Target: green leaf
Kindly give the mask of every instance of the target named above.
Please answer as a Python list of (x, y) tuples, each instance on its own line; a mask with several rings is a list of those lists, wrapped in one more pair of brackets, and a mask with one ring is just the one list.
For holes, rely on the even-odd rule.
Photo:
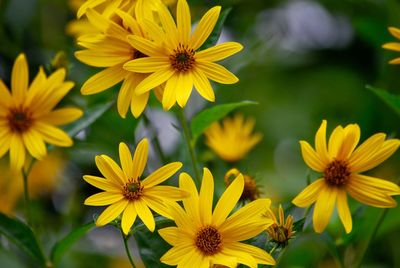
[(54, 245), (52, 249), (50, 258), (52, 262), (52, 263), (56, 265), (61, 259), (61, 258), (68, 249), (78, 240), (88, 232), (95, 227), (95, 223), (94, 222), (90, 222), (78, 228), (73, 230), (65, 237)]
[(82, 130), (86, 128), (96, 121), (98, 119), (113, 105), (114, 101), (113, 101), (103, 104), (99, 104), (91, 108), (85, 110), (85, 113), (82, 118), (75, 123), (69, 126), (66, 131), (70, 136), (74, 136), (80, 132)]
[(24, 223), (16, 219), (10, 218), (4, 214), (0, 213), (0, 234), (4, 235), (11, 241), (16, 244), (19, 248), (27, 253), (41, 267), (45, 267), (46, 263), (45, 257), (31, 228)]
[(200, 50), (203, 50), (216, 45), (217, 42), (221, 34), (223, 26), (229, 13), (231, 12), (232, 8), (227, 8), (221, 12), (217, 22), (212, 32), (208, 38), (202, 46), (201, 46)]
[(230, 112), (237, 108), (245, 106), (258, 104), (257, 102), (249, 101), (242, 101), (242, 102), (223, 104), (214, 106), (208, 109), (204, 110), (195, 116), (192, 120), (190, 125), (192, 134), (193, 144), (196, 140), (212, 123), (219, 120), (224, 117)]
[(400, 116), (400, 96), (389, 93), (388, 91), (377, 88), (367, 85), (366, 88), (373, 92), (375, 94), (380, 98), (390, 107)]

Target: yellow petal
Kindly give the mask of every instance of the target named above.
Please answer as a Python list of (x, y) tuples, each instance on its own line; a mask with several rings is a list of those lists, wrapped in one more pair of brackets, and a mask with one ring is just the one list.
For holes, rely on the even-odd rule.
[(352, 218), (350, 210), (347, 201), (347, 195), (345, 190), (340, 190), (338, 191), (337, 200), (337, 209), (339, 216), (339, 217), (345, 228), (346, 232), (346, 233), (350, 233), (352, 229)]
[(183, 108), (186, 104), (189, 98), (192, 91), (193, 85), (193, 78), (191, 74), (189, 73), (179, 73), (178, 80), (176, 86), (176, 99), (179, 106)]
[(4, 156), (5, 153), (9, 150), (10, 146), (10, 139), (11, 135), (7, 132), (9, 131), (4, 131), (0, 136), (0, 158)]
[[(147, 58), (147, 59), (155, 57), (160, 59), (159, 61), (163, 63), (168, 61), (168, 58), (164, 56), (163, 60), (161, 60), (163, 53), (161, 53), (162, 49), (157, 43), (151, 41), (139, 36), (135, 35), (130, 35), (127, 39), (129, 43), (134, 48), (138, 51), (147, 56), (152, 56), (150, 57), (145, 57), (140, 59), (144, 59)], [(140, 68), (140, 64), (126, 64), (127, 68), (129, 65), (129, 69), (127, 70), (135, 71), (133, 66)], [(140, 58), (138, 58), (134, 60), (137, 60)], [(136, 61), (134, 62), (137, 63)], [(153, 66), (156, 67), (158, 66)]]
[(175, 24), (174, 20), (169, 11), (165, 5), (159, 5), (158, 14), (163, 28), (166, 34), (166, 39), (167, 39), (170, 46), (177, 46), (177, 28)]
[(206, 49), (198, 52), (196, 54), (196, 58), (201, 61), (207, 61), (214, 62), (222, 60), (242, 50), (243, 46), (239, 43), (235, 42), (225, 42), (227, 43), (220, 44)]
[(134, 93), (131, 99), (131, 111), (134, 117), (137, 118), (142, 114), (145, 109), (148, 102), (149, 96), (149, 92), (145, 92), (145, 93), (139, 95), (135, 94)]
[(212, 224), (217, 227), (218, 227), (225, 221), (227, 217), (236, 205), (242, 194), (244, 187), (244, 179), (242, 174), (239, 174), (235, 179), (228, 187), (222, 195), (219, 200), (214, 210), (212, 217)]
[(15, 61), (12, 69), (11, 84), (11, 88), (13, 96), (14, 96), (19, 103), (21, 103), (25, 97), (28, 88), (29, 78), (28, 66), (27, 61), (24, 54), (20, 54)]
[(221, 8), (220, 6), (216, 6), (211, 9), (203, 16), (198, 25), (194, 31), (191, 37), (190, 44), (194, 51), (198, 49), (207, 39), (216, 25), (220, 12)]
[(391, 43), (387, 43), (382, 46), (382, 48), (386, 49), (400, 52), (400, 43), (394, 42), (389, 42)]
[[(182, 244), (183, 243), (177, 245), (173, 247), (164, 254), (160, 259), (160, 261), (166, 264), (174, 266), (178, 265), (180, 259), (187, 254), (194, 248), (191, 244), (186, 243)], [(202, 268), (204, 267), (201, 267), (196, 264), (197, 265), (192, 267), (197, 267)]]
[(325, 184), (325, 180), (323, 179), (318, 179), (305, 188), (305, 189), (292, 200), (292, 203), (299, 207), (307, 207), (309, 206), (317, 200), (321, 192), (320, 191)]
[(216, 82), (223, 84), (233, 84), (238, 82), (239, 80), (234, 74), (229, 71), (224, 67), (218, 64), (210, 62), (202, 61), (197, 61), (197, 65), (196, 67), (200, 69), (208, 78)]
[(176, 94), (177, 86), (179, 78), (179, 74), (178, 73), (170, 77), (170, 78), (166, 83), (163, 94), (162, 99), (162, 103), (164, 110), (168, 110), (175, 104), (176, 100)]
[(11, 135), (10, 146), (10, 160), (11, 168), (15, 170), (21, 170), (25, 162), (25, 149), (23, 143), (23, 142), (20, 136), (16, 134)]
[(207, 225), (211, 224), (212, 218), (212, 209), (214, 190), (214, 182), (213, 177), (210, 171), (206, 168), (204, 168), (203, 171), (203, 176), (200, 193), (199, 198), (199, 204), (202, 204), (199, 206), (201, 219), (203, 225)]
[(97, 67), (112, 67), (116, 65), (120, 65), (130, 60), (131, 60), (131, 55), (127, 54), (113, 53), (109, 52), (107, 53), (104, 51), (101, 53), (95, 50), (80, 50), (82, 51), (78, 51), (74, 54), (77, 59), (83, 63), (84, 63), (90, 66)]
[(389, 27), (388, 29), (391, 34), (395, 37), (399, 39), (400, 39), (400, 30), (397, 28), (393, 27)]
[(350, 124), (344, 128), (343, 135), (343, 140), (342, 145), (338, 153), (337, 158), (343, 160), (347, 160), (353, 152), (357, 145), (360, 139), (360, 129), (358, 125), (356, 124)]
[(39, 160), (41, 160), (47, 153), (46, 147), (44, 142), (40, 134), (36, 131), (32, 129), (30, 129), (30, 130), (23, 133), (22, 136), (23, 141), (29, 153), (35, 158)]
[(176, 244), (179, 242), (179, 229), (176, 227), (168, 227), (158, 230), (158, 232), (163, 239), (168, 243), (171, 245), (175, 245)]
[(396, 184), (392, 182), (385, 180), (372, 177), (359, 174), (352, 174), (350, 180), (351, 178), (352, 182), (370, 188), (372, 192), (374, 188), (376, 192), (377, 191), (382, 191), (389, 195), (396, 195), (400, 194), (400, 187)]
[(116, 203), (123, 199), (125, 197), (120, 193), (102, 192), (93, 195), (87, 198), (84, 202), (85, 205), (94, 206), (104, 206)]
[(158, 197), (162, 197), (163, 199), (180, 200), (189, 196), (189, 194), (185, 191), (176, 187), (161, 185), (163, 186), (157, 185), (159, 186), (154, 186), (148, 189), (145, 189), (144, 194), (146, 196), (158, 198)]
[(83, 85), (80, 92), (84, 95), (89, 95), (98, 93), (103, 91), (112, 87), (124, 79), (128, 74), (128, 72), (122, 68), (122, 65), (118, 65), (105, 69), (99, 72), (88, 79)]
[(189, 217), (195, 220), (199, 219), (199, 194), (198, 194), (196, 186), (192, 178), (186, 173), (181, 173), (179, 177), (179, 187), (184, 190), (190, 194), (190, 197), (182, 200), (185, 210)]
[(319, 156), (314, 150), (308, 143), (304, 141), (300, 141), (301, 150), (303, 159), (308, 166), (314, 170), (318, 172), (323, 172), (326, 166), (324, 164)]
[(148, 146), (149, 148), (148, 140), (144, 137), (139, 143), (136, 148), (133, 159), (132, 164), (133, 168), (132, 172), (132, 178), (135, 179), (140, 178), (143, 172), (147, 162), (148, 156)]
[(53, 125), (57, 125), (55, 126), (67, 124), (72, 122), (75, 121), (80, 118), (83, 114), (82, 110), (81, 110), (77, 108), (59, 108), (61, 109), (54, 110), (44, 115), (40, 118), (40, 120), (48, 124)]
[(351, 171), (358, 172), (358, 171), (370, 157), (376, 153), (382, 146), (384, 142), (386, 135), (382, 133), (379, 133), (372, 136), (365, 141), (353, 152), (348, 161)]
[(121, 226), (124, 233), (126, 235), (128, 234), (130, 230), (136, 219), (137, 215), (137, 214), (134, 203), (133, 202), (129, 202), (124, 211), (122, 217), (121, 222)]
[(132, 96), (134, 95), (134, 91), (137, 85), (141, 80), (139, 82), (139, 76), (134, 73), (127, 75), (122, 85), (118, 95), (117, 104), (118, 112), (122, 118), (125, 118), (131, 102)]
[(1, 79), (0, 80), (0, 96), (3, 96), (0, 99), (0, 106), (7, 107), (8, 107), (11, 102), (11, 95), (7, 87)]
[(132, 156), (128, 147), (125, 143), (121, 142), (119, 145), (119, 153), (120, 161), (122, 169), (128, 179), (133, 177)]
[(150, 210), (147, 206), (144, 201), (139, 199), (140, 200), (135, 200), (134, 204), (136, 209), (136, 211), (139, 217), (150, 231), (153, 232), (155, 228), (155, 223), (153, 215)]
[(191, 19), (189, 7), (186, 1), (179, 0), (177, 6), (177, 26), (179, 42), (183, 44), (187, 44), (189, 42), (189, 38), (191, 31)]
[(147, 179), (142, 181), (142, 185), (146, 188), (150, 188), (163, 182), (172, 176), (182, 167), (182, 163), (180, 162), (174, 162), (166, 165), (158, 169), (145, 178)]
[(396, 58), (390, 61), (389, 60), (389, 64), (400, 64), (400, 58)]
[[(251, 268), (257, 268), (258, 266), (256, 261), (252, 255), (248, 253), (241, 250), (237, 250), (233, 245), (233, 243), (230, 243), (226, 245), (225, 244), (221, 252), (222, 253), (228, 256), (235, 256), (237, 260), (237, 262), (248, 266)], [(233, 246), (234, 247), (232, 249), (231, 246)]]
[(149, 197), (145, 196), (147, 197), (143, 197), (142, 199), (150, 209), (163, 216), (169, 219), (173, 219), (171, 215), (170, 216), (170, 211), (167, 205), (162, 201), (157, 198), (152, 197), (154, 196)]
[(331, 158), (336, 158), (342, 146), (343, 142), (344, 135), (344, 131), (342, 126), (339, 126), (335, 128), (331, 135), (329, 139), (328, 148), (328, 152)]
[(313, 219), (314, 230), (318, 233), (322, 233), (328, 224), (334, 209), (336, 202), (337, 195), (338, 191), (337, 188), (324, 184), (323, 183), (319, 190), (320, 192), (314, 208)]
[(72, 146), (73, 142), (71, 138), (69, 137), (67, 133), (60, 129), (44, 123), (39, 122), (35, 122), (35, 130), (37, 130), (41, 134), (43, 139), (47, 142), (56, 146), (67, 147)]
[(172, 65), (167, 57), (155, 56), (151, 56), (153, 57), (147, 57), (135, 59), (130, 61), (125, 64), (124, 65), (124, 69), (132, 72), (145, 73), (153, 73), (170, 67)]
[(125, 182), (124, 178), (125, 176), (120, 169), (115, 168), (115, 166), (111, 166), (109, 161), (106, 161), (103, 156), (96, 156), (95, 159), (96, 165), (103, 176), (109, 180), (114, 182), (117, 185), (124, 186), (126, 182)]
[(90, 184), (102, 190), (106, 191), (117, 192), (121, 192), (121, 187), (113, 181), (105, 179), (105, 178), (94, 176), (89, 175), (85, 175), (84, 177), (83, 175), (83, 179)]
[(323, 165), (324, 166), (326, 166), (330, 161), (331, 160), (328, 153), (326, 139), (326, 135), (327, 121), (323, 120), (320, 127), (317, 132), (315, 138), (315, 150)]
[(256, 261), (259, 264), (271, 265), (275, 265), (276, 263), (272, 256), (263, 250), (257, 247), (250, 245), (249, 245), (242, 243), (233, 243), (229, 245), (230, 250), (234, 250), (247, 253), (251, 255)]
[(215, 95), (211, 85), (208, 79), (204, 73), (200, 71), (196, 70), (196, 68), (195, 67), (192, 71), (194, 86), (200, 95), (207, 100), (213, 102), (215, 101)]
[(168, 67), (168, 68), (156, 71), (143, 80), (137, 87), (135, 93), (138, 94), (142, 94), (160, 85), (169, 79), (175, 72), (174, 70)]
[(113, 220), (120, 215), (123, 210), (125, 209), (129, 201), (125, 199), (119, 201), (118, 202), (111, 205), (104, 210), (97, 219), (96, 221), (96, 225), (98, 226), (102, 226), (107, 224)]

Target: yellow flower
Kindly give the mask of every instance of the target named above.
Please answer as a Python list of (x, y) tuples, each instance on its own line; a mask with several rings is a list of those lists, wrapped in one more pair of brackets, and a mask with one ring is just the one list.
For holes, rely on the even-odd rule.
[(148, 57), (132, 60), (124, 65), (124, 69), (135, 72), (151, 74), (138, 85), (136, 89), (137, 94), (142, 94), (164, 83), (165, 87), (162, 102), (164, 109), (169, 110), (177, 101), (180, 107), (185, 106), (194, 86), (202, 97), (213, 102), (215, 98), (209, 79), (222, 84), (230, 84), (238, 82), (238, 78), (222, 66), (213, 62), (224, 59), (239, 51), (243, 48), (239, 43), (229, 42), (200, 51), (199, 49), (209, 36), (217, 22), (221, 7), (217, 6), (208, 11), (200, 21), (196, 29), (191, 34), (191, 20), (189, 7), (186, 0), (178, 0), (177, 7), (177, 22), (176, 24), (169, 11), (164, 5), (160, 5), (159, 13), (162, 29), (155, 23), (145, 19), (143, 25), (145, 29), (154, 40), (153, 42), (139, 36), (129, 36), (130, 42), (135, 48)]
[(184, 209), (176, 203), (171, 205), (171, 214), (177, 226), (160, 229), (158, 234), (173, 247), (161, 257), (161, 262), (180, 267), (202, 267), (207, 268), (218, 264), (233, 267), (241, 263), (255, 268), (259, 264), (274, 265), (275, 261), (268, 253), (257, 247), (239, 242), (255, 237), (272, 224), (272, 220), (265, 220), (264, 215), (271, 204), (269, 199), (259, 199), (248, 204), (229, 216), (230, 213), (234, 208), (242, 193), (244, 185), (243, 175), (239, 175), (224, 192), (213, 210), (214, 183), (212, 173), (205, 167), (201, 188), (199, 194), (191, 177), (185, 173), (181, 173), (179, 182), (180, 188), (190, 193), (190, 197), (183, 200)]
[(85, 181), (104, 191), (93, 195), (87, 198), (84, 203), (91, 206), (108, 206), (96, 220), (96, 225), (101, 226), (105, 225), (116, 218), (122, 213), (121, 227), (124, 233), (127, 235), (137, 216), (140, 218), (150, 231), (154, 231), (155, 227), (155, 223), (154, 218), (149, 208), (161, 215), (170, 218), (168, 209), (163, 202), (167, 200), (171, 201), (180, 200), (185, 196), (185, 192), (175, 187), (158, 185), (166, 180), (176, 173), (183, 165), (179, 162), (174, 162), (166, 165), (153, 172), (142, 181), (141, 177), (147, 162), (148, 152), (148, 143), (147, 139), (143, 139), (137, 146), (133, 158), (126, 144), (121, 142), (119, 146), (119, 156), (122, 169), (109, 157), (105, 155), (97, 156), (95, 160), (98, 168), (105, 178), (87, 175), (83, 177)]
[(293, 236), (295, 232), (293, 230), (293, 216), (291, 215), (287, 216), (286, 221), (285, 223), (284, 212), (282, 207), (280, 204), (279, 209), (279, 222), (277, 219), (274, 213), (270, 210), (268, 210), (268, 214), (269, 218), (273, 219), (274, 223), (269, 227), (268, 226), (267, 232), (270, 237), (272, 240), (280, 245), (285, 246), (289, 243), (288, 242)]
[(318, 172), (323, 173), (321, 178), (317, 180), (307, 187), (292, 201), (296, 206), (303, 207), (309, 206), (315, 202), (313, 218), (314, 230), (319, 233), (323, 231), (327, 225), (330, 219), (336, 203), (339, 217), (347, 233), (351, 232), (352, 228), (352, 217), (347, 202), (347, 192), (355, 199), (362, 203), (377, 207), (395, 207), (398, 203), (390, 196), (400, 194), (400, 187), (393, 183), (385, 180), (359, 174), (360, 173), (371, 169), (377, 166), (388, 158), (398, 149), (400, 142), (398, 139), (393, 139), (385, 140), (386, 135), (382, 133), (375, 134), (368, 139), (357, 148), (356, 147), (360, 138), (360, 127), (356, 124), (350, 124), (345, 127), (339, 126), (334, 129), (329, 139), (328, 146), (326, 143), (326, 133), (327, 121), (324, 119), (315, 137), (315, 150), (305, 141), (300, 141), (303, 159), (310, 168)]
[(235, 162), (240, 160), (245, 157), (248, 152), (262, 139), (262, 134), (258, 133), (252, 134), (255, 122), (252, 118), (245, 120), (242, 114), (238, 114), (231, 118), (227, 117), (222, 122), (222, 124), (214, 123), (205, 131), (206, 143), (216, 154), (224, 160), (230, 162)]
[(22, 182), (23, 184), (22, 172), (10, 169), (8, 165), (7, 166), (2, 160), (0, 163), (0, 212), (7, 214), (12, 214), (17, 203), (19, 199), (23, 192), (23, 187)]
[[(392, 50), (398, 52), (400, 52), (400, 43), (398, 42), (391, 42), (384, 44), (382, 47), (385, 49)], [(400, 39), (400, 29), (393, 27), (389, 27), (388, 29), (389, 31), (395, 38)], [(395, 58), (388, 63), (390, 64), (400, 64), (400, 58)]]
[(123, 64), (133, 59), (145, 57), (145, 55), (134, 49), (128, 41), (127, 36), (134, 34), (135, 35), (143, 36), (141, 28), (137, 21), (129, 14), (121, 10), (115, 10), (116, 14), (120, 19), (119, 24), (92, 9), (87, 9), (86, 14), (91, 24), (97, 26), (100, 32), (96, 35), (89, 35), (81, 36), (78, 40), (78, 44), (87, 49), (76, 52), (75, 55), (81, 62), (96, 67), (105, 67), (105, 69), (90, 77), (83, 85), (81, 89), (82, 94), (86, 95), (99, 93), (123, 81), (122, 85), (119, 91), (117, 105), (119, 114), (124, 118), (130, 106), (132, 114), (136, 117), (140, 116), (147, 104), (149, 96), (149, 92), (137, 94), (136, 86), (148, 75), (127, 71), (122, 68)]
[[(244, 178), (244, 187), (240, 200), (244, 202), (250, 200), (248, 201), (253, 201), (259, 198), (260, 194), (260, 192), (256, 182), (254, 178), (246, 174), (242, 174)], [(233, 168), (232, 168), (225, 174), (224, 179), (225, 183), (227, 187), (232, 183), (232, 179), (236, 178), (240, 173), (239, 169)]]
[(43, 158), (47, 153), (45, 142), (58, 146), (66, 147), (72, 146), (73, 142), (71, 138), (62, 130), (56, 126), (62, 125), (76, 120), (82, 115), (82, 111), (76, 108), (62, 108), (54, 110), (53, 109), (71, 89), (74, 85), (74, 82), (64, 81), (66, 73), (65, 69), (59, 69), (47, 78), (42, 67), (30, 86), (28, 86), (29, 78), (27, 61), (23, 53), (17, 57), (12, 70), (11, 85), (11, 94), (1, 79), (0, 82), (0, 158), (8, 151), (10, 151), (10, 161), (12, 168), (19, 169), (23, 167), (27, 150), (30, 155), (39, 160)]

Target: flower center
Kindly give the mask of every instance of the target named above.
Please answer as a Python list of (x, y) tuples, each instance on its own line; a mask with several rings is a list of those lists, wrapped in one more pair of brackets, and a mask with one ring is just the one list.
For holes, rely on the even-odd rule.
[(222, 241), (221, 236), (217, 229), (211, 226), (206, 226), (201, 229), (197, 232), (196, 239), (196, 245), (198, 249), (202, 251), (205, 255), (213, 255), (217, 253), (221, 250)]
[(7, 117), (10, 128), (12, 132), (15, 132), (22, 133), (29, 129), (33, 122), (32, 115), (28, 110), (23, 108), (24, 107), (20, 107), (18, 108), (11, 108)]
[(282, 244), (284, 244), (289, 240), (290, 236), (289, 231), (286, 227), (282, 226), (278, 226), (277, 224), (273, 224), (273, 225), (269, 227), (267, 231), (268, 233), (275, 242)]
[(180, 72), (186, 72), (192, 68), (195, 62), (195, 57), (194, 59), (195, 52), (186, 45), (179, 44), (177, 48), (173, 50), (174, 54), (170, 55), (170, 61), (173, 68)]
[(143, 188), (144, 188), (141, 184), (139, 180), (135, 181), (131, 181), (124, 186), (124, 190), (123, 194), (125, 198), (131, 201), (139, 199), (142, 196), (143, 192)]
[(336, 159), (330, 163), (326, 168), (324, 171), (324, 177), (327, 182), (332, 185), (337, 186), (345, 185), (348, 180), (351, 173), (349, 170), (347, 162), (340, 160), (336, 160)]

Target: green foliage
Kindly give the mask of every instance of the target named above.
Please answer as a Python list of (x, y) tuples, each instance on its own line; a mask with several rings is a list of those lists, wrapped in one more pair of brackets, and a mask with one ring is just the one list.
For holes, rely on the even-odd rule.
[(375, 94), (381, 99), (399, 115), (400, 115), (400, 96), (392, 94), (387, 91), (382, 89), (376, 88), (372, 86), (367, 85), (366, 88), (373, 92)]
[(61, 240), (60, 240), (56, 243), (52, 249), (50, 258), (53, 264), (55, 265), (60, 261), (62, 256), (68, 251), (73, 244), (88, 232), (94, 228), (95, 226), (95, 222), (91, 222), (84, 225), (73, 230), (66, 236)]
[(46, 261), (45, 257), (31, 228), (24, 223), (16, 219), (11, 218), (1, 213), (0, 214), (0, 233), (4, 235), (11, 241), (17, 245), (20, 249), (26, 252), (39, 267), (43, 267), (46, 265)]
[(249, 101), (241, 101), (241, 102), (216, 105), (210, 108), (206, 109), (202, 111), (193, 118), (190, 125), (192, 134), (193, 144), (201, 134), (213, 123), (219, 120), (224, 117), (229, 113), (237, 108), (245, 106), (258, 104), (257, 102)]
[(203, 50), (211, 47), (216, 45), (221, 34), (222, 30), (223, 27), (227, 17), (231, 11), (233, 9), (231, 8), (227, 8), (221, 12), (215, 27), (212, 32), (208, 38), (205, 42), (200, 49), (201, 50)]

